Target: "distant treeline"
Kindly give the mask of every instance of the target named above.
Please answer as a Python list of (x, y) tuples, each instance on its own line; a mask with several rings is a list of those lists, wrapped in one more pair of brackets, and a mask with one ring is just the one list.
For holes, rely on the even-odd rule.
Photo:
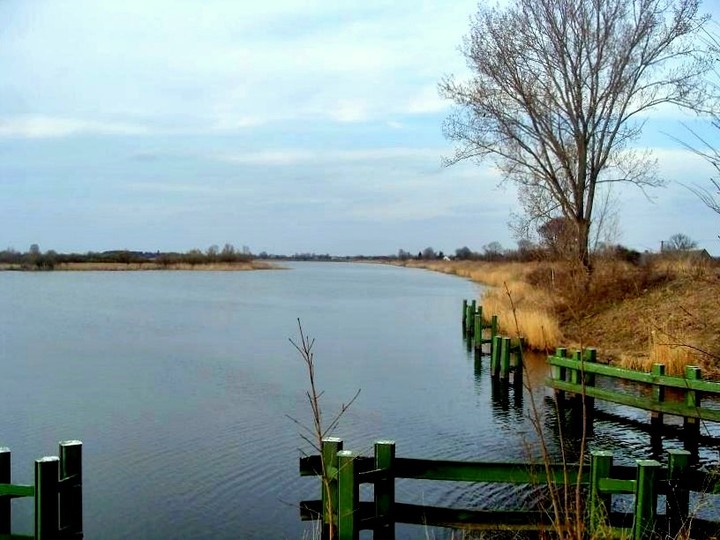
[(42, 252), (37, 245), (33, 244), (27, 252), (20, 252), (10, 248), (0, 251), (0, 264), (27, 270), (51, 270), (60, 264), (79, 263), (113, 263), (120, 264), (155, 263), (164, 266), (170, 266), (178, 264), (200, 265), (205, 264), (245, 262), (251, 261), (254, 257), (248, 252), (236, 250), (231, 244), (226, 244), (221, 250), (216, 246), (212, 246), (205, 251), (198, 249), (193, 249), (183, 253), (179, 252), (149, 252), (125, 250), (113, 250), (100, 252), (74, 253), (59, 253), (53, 250)]

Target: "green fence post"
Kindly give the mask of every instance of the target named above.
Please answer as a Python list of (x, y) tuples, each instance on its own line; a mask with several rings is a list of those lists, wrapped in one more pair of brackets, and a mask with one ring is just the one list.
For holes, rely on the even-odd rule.
[(462, 326), (463, 332), (465, 332), (467, 325), (467, 311), (468, 303), (466, 299), (463, 300), (462, 309)]
[[(10, 495), (0, 496), (0, 534), (11, 534), (12, 525), (11, 522), (11, 499)], [(0, 450), (0, 483), (11, 484), (11, 452), (9, 448), (3, 447)]]
[[(557, 366), (552, 366), (551, 375), (552, 379), (565, 382), (567, 371), (565, 367)], [(555, 389), (554, 392), (557, 401), (562, 402), (565, 400), (565, 391), (557, 389)], [(567, 348), (557, 348), (554, 356), (560, 358), (565, 358), (567, 354)]]
[(591, 536), (595, 533), (600, 532), (608, 521), (609, 514), (611, 509), (612, 495), (608, 493), (601, 493), (599, 489), (599, 483), (601, 479), (609, 477), (613, 462), (613, 454), (609, 451), (592, 451), (591, 456), (590, 487), (589, 502), (587, 511), (589, 518)]
[(494, 336), (493, 338), (491, 350), (491, 377), (498, 377), (500, 373), (500, 361), (502, 341), (502, 336)]
[(59, 525), (64, 538), (76, 537), (81, 538), (83, 534), (82, 489), (82, 442), (75, 440), (59, 442), (60, 469), (59, 518)]
[(472, 301), (472, 303), (468, 304), (466, 310), (465, 335), (470, 336), (472, 332), (472, 323), (474, 319), (474, 307), (473, 303), (476, 301)]
[(396, 446), (394, 441), (377, 441), (374, 448), (375, 452), (375, 467), (376, 469), (385, 471), (385, 476), (381, 479), (376, 481), (374, 487), (375, 516), (380, 519), (373, 532), (373, 537), (391, 540), (395, 539), (395, 525), (393, 513), (393, 509), (395, 498), (395, 485), (394, 468), (395, 450)]
[[(688, 417), (684, 417), (683, 425), (684, 439), (684, 449), (691, 451), (697, 458), (699, 440), (700, 426), (700, 422), (698, 418)], [(701, 404), (701, 397), (698, 392), (691, 390), (686, 390), (685, 395), (685, 402), (686, 406), (694, 408), (699, 408)], [(686, 380), (691, 381), (702, 379), (700, 368), (695, 366), (686, 366), (684, 375)]]
[(357, 540), (359, 537), (359, 525), (360, 521), (358, 513), (359, 487), (355, 473), (355, 457), (352, 451), (338, 451), (338, 540)]
[(497, 315), (492, 315), (491, 318), (490, 326), (491, 336), (490, 335), (491, 345), (494, 343), (494, 339), (498, 334), (498, 320)]
[(502, 337), (501, 356), (500, 377), (502, 380), (507, 381), (509, 377), (510, 367), (511, 341), (509, 337)]
[(584, 402), (583, 407), (584, 420), (590, 429), (592, 429), (594, 417), (594, 410), (595, 398), (586, 394), (586, 390), (589, 386), (591, 388), (595, 386), (595, 373), (585, 372), (585, 364), (593, 364), (597, 362), (597, 350), (594, 348), (588, 348), (583, 351), (582, 359), (583, 358), (581, 381), (583, 385), (583, 392), (582, 397)]
[(322, 538), (326, 539), (331, 537), (335, 537), (338, 521), (338, 452), (342, 450), (343, 446), (342, 439), (334, 437), (327, 437), (322, 439), (321, 447), (322, 473), (321, 481), (322, 485), (321, 495), (322, 515)]
[(668, 490), (666, 496), (666, 512), (668, 523), (668, 533), (670, 538), (684, 538), (681, 533), (689, 523), (688, 521), (689, 511), (689, 491), (686, 486), (685, 477), (689, 470), (691, 453), (684, 450), (674, 449), (668, 451)]
[(483, 319), (482, 306), (478, 306), (474, 321), (474, 332), (473, 330), (474, 345), (476, 349), (480, 349), (482, 347), (483, 339)]
[(657, 532), (655, 528), (657, 500), (658, 496), (657, 481), (658, 472), (661, 466), (656, 460), (636, 460), (637, 467), (635, 502), (635, 511), (633, 531), (633, 540), (644, 540), (656, 537)]
[(35, 540), (55, 540), (59, 537), (58, 530), (58, 495), (59, 461), (58, 457), (45, 457), (35, 461), (35, 535)]
[[(651, 427), (654, 432), (660, 432), (664, 422), (664, 416), (662, 412), (651, 411)], [(657, 403), (662, 403), (665, 398), (665, 389), (660, 383), (652, 385), (652, 393), (653, 401)], [(659, 377), (664, 376), (666, 372), (666, 368), (664, 364), (656, 363), (652, 366), (651, 374), (657, 382)]]

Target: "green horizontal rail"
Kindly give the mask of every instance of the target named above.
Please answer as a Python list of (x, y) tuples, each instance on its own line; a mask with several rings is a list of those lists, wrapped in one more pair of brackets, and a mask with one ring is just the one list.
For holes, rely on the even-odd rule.
[(687, 379), (683, 377), (659, 375), (621, 368), (598, 363), (571, 359), (555, 356), (548, 356), (548, 363), (553, 366), (563, 367), (609, 377), (618, 378), (635, 382), (656, 385), (683, 390), (693, 390), (720, 395), (720, 383), (705, 380)]
[(0, 540), (35, 540), (35, 536), (33, 535), (8, 534), (0, 534)]
[(546, 384), (556, 389), (585, 395), (620, 404), (649, 411), (684, 417), (698, 418), (704, 420), (716, 422), (720, 422), (720, 410), (689, 406), (680, 402), (657, 402), (645, 397), (630, 395), (606, 389), (563, 381), (550, 378), (546, 380)]
[[(548, 480), (548, 472), (544, 464), (510, 463), (492, 463), (405, 458), (394, 458), (392, 476), (397, 478), (455, 481), (524, 484), (546, 484)], [(566, 481), (574, 485), (578, 477), (578, 464), (550, 464), (548, 468), (552, 481), (557, 484), (562, 484)], [(373, 458), (355, 457), (360, 482), (372, 482), (388, 475), (387, 471), (373, 469)], [(301, 476), (321, 476), (321, 461), (319, 456), (300, 457), (299, 470)]]
[[(493, 482), (523, 484), (545, 484), (548, 480), (548, 475), (544, 464), (504, 463), (490, 463), (401, 458), (396, 458), (393, 465), (393, 473), (398, 478), (478, 482)], [(577, 483), (578, 465), (551, 464), (548, 468), (550, 473), (549, 477), (556, 483), (564, 483), (566, 478), (569, 483)]]
[(14, 497), (33, 497), (35, 494), (35, 489), (33, 485), (5, 484), (0, 484), (0, 496), (4, 496), (8, 495)]
[(630, 494), (635, 493), (636, 485), (636, 481), (634, 480), (610, 478), (601, 478), (598, 482), (598, 490), (603, 493), (620, 494)]

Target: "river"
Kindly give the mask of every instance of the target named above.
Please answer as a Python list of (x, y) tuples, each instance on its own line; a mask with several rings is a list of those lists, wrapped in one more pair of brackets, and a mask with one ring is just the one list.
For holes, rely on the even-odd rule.
[[(298, 339), (298, 318), (312, 339), (323, 409), (327, 420), (360, 389), (360, 394), (335, 431), (348, 449), (369, 454), (376, 439), (395, 439), (399, 456), (426, 458), (506, 460), (523, 461), (538, 454), (538, 440), (528, 418), (533, 403), (544, 409), (543, 359), (529, 363), (535, 400), (525, 391), (518, 408), (492, 391), (487, 371), (476, 371), (460, 332), (461, 299), (479, 296), (478, 286), (460, 278), (419, 270), (380, 265), (332, 263), (287, 263), (288, 270), (247, 272), (107, 272), (1, 273), (0, 358), (3, 368), (3, 413), (0, 417), (0, 444), (13, 450), (13, 481), (32, 483), (32, 460), (54, 454), (59, 440), (80, 438), (84, 446), (84, 524), (87, 539), (160, 539), (313, 538), (312, 526), (299, 520), (298, 501), (319, 497), (319, 480), (298, 477), (298, 457), (312, 450), (299, 434), (312, 421), (305, 391), (309, 383), (303, 362), (288, 339)], [(398, 482), (397, 497), (405, 502), (482, 506), (518, 502), (513, 489)], [(32, 500), (13, 502), (14, 532), (31, 533)], [(398, 538), (441, 537), (445, 533), (399, 525)], [(551, 437), (549, 451), (558, 452)]]

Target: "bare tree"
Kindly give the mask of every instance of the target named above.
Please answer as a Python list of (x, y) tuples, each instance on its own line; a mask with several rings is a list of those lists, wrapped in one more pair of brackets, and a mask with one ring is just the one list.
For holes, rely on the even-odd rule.
[(681, 233), (678, 233), (673, 235), (667, 240), (662, 243), (663, 251), (684, 251), (694, 249), (698, 246), (696, 242), (686, 235)]
[(701, 105), (705, 88), (703, 77), (711, 62), (694, 44), (708, 17), (699, 14), (699, 0), (512, 0), (507, 7), (480, 7), (461, 49), (474, 76), (464, 83), (449, 77), (440, 83), (440, 93), (458, 106), (445, 123), (445, 135), (457, 143), (454, 155), (445, 161), (450, 165), (462, 160), (492, 158), (506, 178), (518, 183), (526, 210), (547, 219), (560, 215), (570, 220), (577, 230), (577, 259), (589, 270), (589, 237), (597, 187), (603, 183), (628, 182), (643, 188), (662, 185), (651, 154), (630, 147), (642, 130), (644, 112), (664, 103), (696, 109)]

